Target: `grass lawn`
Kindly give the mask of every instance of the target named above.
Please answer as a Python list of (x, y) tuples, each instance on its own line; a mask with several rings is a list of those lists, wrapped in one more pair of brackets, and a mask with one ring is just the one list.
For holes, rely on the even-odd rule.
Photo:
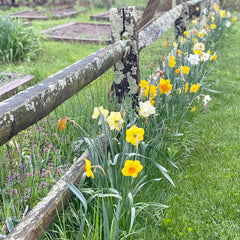
[[(217, 49), (218, 57), (216, 65), (208, 79), (211, 80), (219, 81), (214, 88), (220, 93), (210, 93), (212, 100), (209, 104), (209, 108), (205, 111), (196, 111), (194, 121), (185, 126), (188, 128), (186, 137), (178, 149), (171, 147), (170, 154), (178, 164), (179, 168), (170, 172), (176, 185), (175, 189), (169, 185), (163, 186), (164, 190), (156, 188), (149, 189), (149, 193), (154, 192), (155, 198), (164, 201), (168, 200), (169, 209), (160, 212), (156, 212), (149, 216), (151, 223), (151, 228), (147, 227), (137, 239), (232, 239), (240, 239), (240, 165), (239, 157), (240, 155), (240, 147), (239, 143), (240, 137), (239, 127), (240, 111), (240, 88), (239, 84), (240, 78), (240, 61), (239, 57), (240, 51), (239, 39), (240, 35), (240, 23), (238, 22), (235, 28), (225, 32), (222, 36), (220, 44)], [(148, 220), (146, 225), (150, 226)]]

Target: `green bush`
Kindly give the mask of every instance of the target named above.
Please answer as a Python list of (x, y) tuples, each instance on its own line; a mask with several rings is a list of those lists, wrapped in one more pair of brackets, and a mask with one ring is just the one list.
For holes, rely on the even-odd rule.
[(31, 60), (36, 57), (40, 50), (40, 34), (31, 27), (24, 27), (21, 21), (13, 18), (7, 17), (0, 17), (0, 62), (12, 62), (22, 60)]

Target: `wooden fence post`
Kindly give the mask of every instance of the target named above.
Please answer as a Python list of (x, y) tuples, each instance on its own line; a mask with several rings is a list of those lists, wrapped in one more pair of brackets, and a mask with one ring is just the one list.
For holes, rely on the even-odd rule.
[(182, 0), (181, 6), (182, 4), (182, 10), (181, 14), (179, 18), (175, 20), (174, 27), (174, 35), (176, 40), (177, 40), (179, 36), (184, 36), (184, 31), (186, 31), (188, 27), (189, 11), (188, 4), (185, 2), (188, 0)]
[(124, 38), (128, 38), (130, 41), (130, 45), (126, 55), (119, 61), (114, 65), (114, 81), (110, 91), (111, 91), (111, 94), (116, 93), (117, 101), (120, 103), (124, 96), (127, 94), (131, 97), (134, 105), (138, 102), (139, 88), (138, 86), (140, 81), (139, 66), (139, 56), (137, 19), (137, 15), (134, 7), (129, 7), (125, 8), (114, 8), (110, 10), (110, 17), (111, 27), (112, 41), (116, 42), (120, 40), (124, 40)]

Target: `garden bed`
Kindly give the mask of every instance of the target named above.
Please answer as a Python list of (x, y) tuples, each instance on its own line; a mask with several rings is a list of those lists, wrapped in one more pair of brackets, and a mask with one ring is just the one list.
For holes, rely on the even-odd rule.
[(45, 30), (41, 32), (42, 34), (47, 35), (48, 38), (57, 41), (71, 41), (75, 42), (92, 43), (111, 43), (111, 28), (109, 24), (105, 24), (83, 23), (75, 23), (71, 22), (66, 24), (55, 27)]
[(11, 14), (10, 15), (10, 16), (24, 19), (33, 20), (33, 19), (46, 20), (50, 18), (59, 18), (70, 17), (74, 17), (76, 14), (81, 13), (86, 11), (85, 9), (81, 10), (76, 10), (72, 8), (61, 8), (57, 9), (49, 11), (44, 11), (40, 12), (35, 10), (30, 10), (22, 11)]
[(30, 84), (35, 77), (34, 75), (19, 74), (13, 73), (6, 73), (5, 75), (0, 78), (0, 102), (3, 101), (19, 92), (19, 91), (23, 90), (30, 85)]

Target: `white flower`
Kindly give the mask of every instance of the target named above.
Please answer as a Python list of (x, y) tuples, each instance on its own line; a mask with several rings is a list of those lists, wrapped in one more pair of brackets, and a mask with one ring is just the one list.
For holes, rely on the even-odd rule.
[(199, 55), (197, 54), (190, 54), (190, 55), (187, 59), (191, 64), (192, 65), (197, 65), (200, 60)]
[(209, 95), (205, 95), (203, 101), (203, 103), (206, 107), (208, 103), (208, 102), (212, 100), (210, 96)]
[(227, 21), (225, 25), (227, 26), (225, 27), (230, 27), (231, 26), (231, 22), (229, 21)]
[(150, 102), (151, 101), (145, 101), (147, 102), (142, 103), (144, 102), (140, 102), (140, 112), (139, 112), (141, 116), (145, 117), (146, 118), (152, 114), (156, 113), (155, 112), (155, 107), (152, 106)]
[(199, 50), (204, 51), (205, 50), (205, 46), (204, 43), (200, 43), (202, 42), (194, 44), (193, 50), (197, 50), (195, 51)]
[(205, 62), (209, 60), (210, 56), (210, 55), (207, 51), (206, 53), (202, 52), (201, 59), (202, 60)]

